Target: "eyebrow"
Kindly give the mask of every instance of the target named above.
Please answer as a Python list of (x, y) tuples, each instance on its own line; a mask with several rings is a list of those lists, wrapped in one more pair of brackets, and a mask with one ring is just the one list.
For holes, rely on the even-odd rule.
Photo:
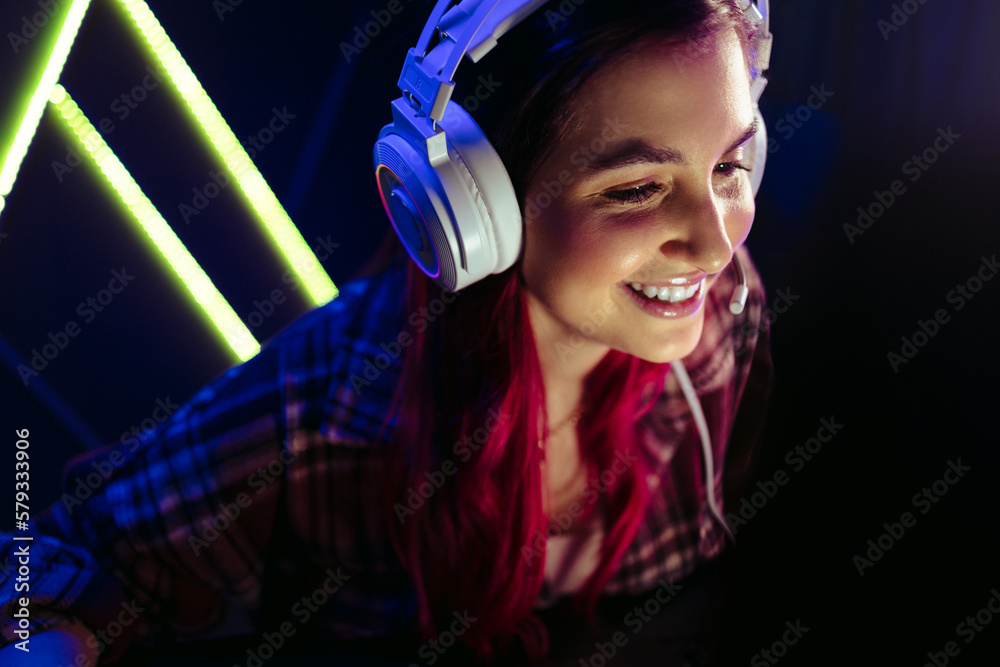
[[(586, 166), (586, 171), (597, 172), (613, 170), (636, 164), (668, 164), (687, 165), (687, 160), (681, 152), (671, 148), (657, 148), (640, 139), (631, 139), (623, 142), (608, 156), (594, 161)], [(756, 116), (751, 124), (723, 153), (729, 153), (747, 142), (755, 135), (759, 128), (759, 120)]]

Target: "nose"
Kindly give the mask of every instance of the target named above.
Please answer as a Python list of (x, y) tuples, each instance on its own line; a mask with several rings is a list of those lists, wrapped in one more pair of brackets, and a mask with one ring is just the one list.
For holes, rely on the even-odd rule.
[(694, 189), (690, 189), (665, 202), (664, 219), (665, 239), (659, 248), (664, 256), (675, 262), (682, 262), (710, 274), (719, 272), (731, 261), (734, 247), (743, 241), (747, 230), (738, 220), (741, 216), (730, 213), (733, 202), (715, 192), (710, 181)]

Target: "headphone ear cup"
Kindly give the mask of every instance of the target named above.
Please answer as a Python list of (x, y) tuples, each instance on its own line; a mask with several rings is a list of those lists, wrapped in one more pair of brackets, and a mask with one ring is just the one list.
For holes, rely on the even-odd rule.
[(510, 267), (519, 256), (521, 241), (521, 215), (511, 181), (496, 151), (468, 113), (452, 101), (435, 128), (426, 117), (419, 117), (402, 97), (393, 103), (395, 122), (384, 127), (375, 146), (373, 154), (379, 188), (386, 211), (406, 250), (425, 274), (446, 290), (457, 291), (491, 273), (498, 273)]
[(763, 177), (768, 145), (767, 131), (763, 118), (755, 104), (754, 112), (758, 125), (758, 130), (748, 143), (745, 152), (745, 158), (749, 163), (752, 193), (755, 198), (760, 188)]

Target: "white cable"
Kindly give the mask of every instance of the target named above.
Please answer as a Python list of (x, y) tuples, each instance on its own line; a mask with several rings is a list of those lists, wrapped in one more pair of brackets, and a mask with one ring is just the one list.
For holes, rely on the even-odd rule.
[(735, 542), (735, 537), (728, 523), (718, 508), (715, 496), (714, 467), (713, 455), (707, 423), (695, 389), (682, 362), (677, 360), (669, 362), (676, 376), (693, 415), (700, 437), (704, 462), (703, 470), (705, 475), (707, 500), (710, 511), (723, 528), (731, 541)]

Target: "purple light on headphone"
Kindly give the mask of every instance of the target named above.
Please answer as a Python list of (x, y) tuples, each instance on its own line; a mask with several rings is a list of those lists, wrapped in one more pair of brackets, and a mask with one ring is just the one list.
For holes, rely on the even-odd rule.
[(376, 173), (380, 197), (392, 225), (409, 255), (425, 274), (432, 279), (439, 278), (441, 269), (439, 258), (434, 244), (430, 237), (427, 224), (419, 207), (401, 179), (387, 165), (380, 165)]

